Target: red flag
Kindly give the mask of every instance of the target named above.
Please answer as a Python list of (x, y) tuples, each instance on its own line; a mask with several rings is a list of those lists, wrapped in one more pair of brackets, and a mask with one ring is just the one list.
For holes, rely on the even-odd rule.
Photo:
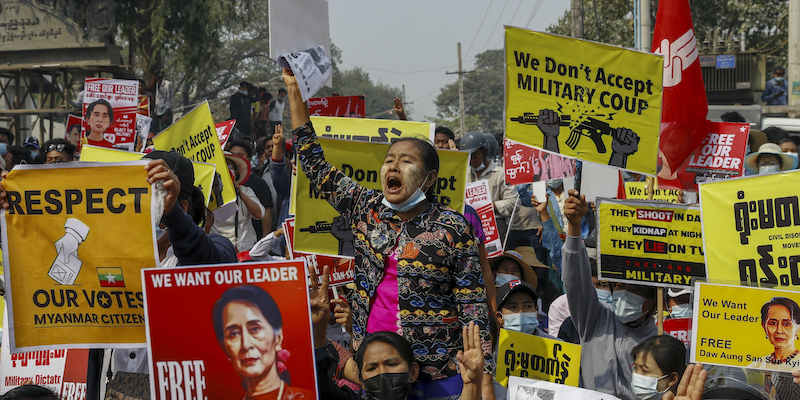
[(661, 135), (659, 150), (670, 166), (680, 166), (699, 145), (706, 136), (707, 131), (706, 122), (708, 107), (698, 55), (697, 45), (688, 0), (660, 0), (658, 7), (652, 47), (655, 53), (664, 55), (664, 66)]

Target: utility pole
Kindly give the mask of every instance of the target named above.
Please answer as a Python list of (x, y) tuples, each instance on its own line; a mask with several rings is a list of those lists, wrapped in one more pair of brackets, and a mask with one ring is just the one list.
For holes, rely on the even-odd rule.
[(403, 83), (402, 88), (402, 101), (405, 106), (406, 103), (406, 97), (405, 86)]
[(788, 52), (788, 64), (787, 73), (788, 89), (791, 93), (788, 93), (788, 104), (794, 106), (800, 105), (800, 38), (797, 36), (800, 36), (800, 0), (790, 0), (789, 5), (789, 22), (788, 43), (789, 47)]
[(639, 0), (640, 8), (639, 13), (640, 21), (639, 26), (640, 50), (644, 52), (651, 52), (651, 46), (652, 40), (650, 31), (651, 21), (650, 0)]
[(446, 72), (446, 74), (458, 74), (459, 94), (460, 121), (460, 128), (462, 137), (465, 133), (465, 117), (464, 100), (463, 79), (463, 75), (475, 71), (464, 71), (462, 67), (461, 46), (460, 41), (457, 45), (458, 61), (458, 71), (454, 72)]
[(577, 38), (584, 38), (583, 13), (583, 0), (571, 0), (571, 36)]

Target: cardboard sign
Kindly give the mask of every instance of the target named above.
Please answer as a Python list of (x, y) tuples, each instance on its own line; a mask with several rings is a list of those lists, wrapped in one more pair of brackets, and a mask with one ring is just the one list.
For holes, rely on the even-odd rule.
[(318, 117), (310, 117), (318, 137), (359, 141), (383, 143), (392, 143), (396, 138), (410, 136), (433, 142), (435, 124), (398, 120), (390, 120), (355, 118)]
[(481, 226), (486, 237), (485, 246), (488, 259), (489, 258), (497, 257), (503, 253), (503, 247), (495, 217), (494, 208), (487, 179), (474, 182), (466, 185), (465, 203), (473, 207), (480, 217), (481, 222)]
[[(334, 208), (313, 189), (309, 180), (299, 169), (295, 180), (297, 184), (293, 199), (296, 203), (296, 224), (298, 228), (295, 232), (296, 250), (307, 253), (337, 255), (346, 254), (341, 250), (352, 247), (352, 232), (350, 227)], [(381, 190), (380, 169), (383, 163), (390, 144), (349, 141), (319, 138), (326, 160), (362, 186), (372, 189)], [(465, 152), (443, 150), (437, 152), (440, 159), (440, 166), (435, 191), (440, 203), (459, 211), (463, 210), (464, 193), (469, 155)], [(347, 118), (351, 121), (371, 121), (367, 120)]]
[(698, 191), (698, 183), (715, 181), (735, 177), (744, 176), (744, 160), (749, 134), (749, 124), (743, 123), (723, 123), (710, 121), (706, 124), (711, 130), (701, 144), (675, 172), (660, 156), (661, 168), (658, 174), (658, 187), (664, 189), (682, 189)]
[[(74, 145), (76, 146), (75, 156), (76, 155), (80, 154), (81, 150), (82, 143), (81, 139), (84, 135), (85, 129), (82, 118), (78, 116), (72, 115), (68, 115), (67, 120), (66, 127), (67, 127), (64, 138)], [(41, 151), (46, 151), (46, 149), (42, 149)]]
[(88, 357), (88, 350), (65, 349), (44, 350), (11, 354), (9, 348), (9, 329), (4, 327), (2, 336), (3, 338), (0, 375), (0, 394), (4, 394), (29, 379), (35, 384), (46, 387), (66, 400), (83, 400), (86, 396), (86, 384)]
[[(153, 142), (157, 150), (175, 151), (194, 161), (205, 162), (214, 164), (218, 171), (224, 172), (228, 170), (226, 159), (222, 153), (222, 149), (216, 131), (212, 116), (207, 101), (201, 104), (153, 138)], [(236, 195), (230, 173), (219, 173), (222, 183), (222, 192), (219, 198), (215, 195), (209, 203), (209, 208), (215, 211), (215, 217), (223, 221), (232, 216), (236, 209), (235, 204)]]
[(670, 318), (665, 320), (664, 321), (664, 333), (674, 337), (682, 341), (688, 348), (691, 344), (691, 338), (692, 318)]
[(697, 282), (695, 288), (691, 362), (695, 362), (776, 371), (790, 371), (800, 368), (800, 355), (797, 351), (799, 325), (792, 320), (800, 309), (800, 293), (766, 288), (713, 284)]
[(518, 332), (500, 329), (497, 359), (497, 370), (495, 378), (502, 385), (508, 387), (508, 378), (514, 376), (526, 378), (530, 378), (572, 386), (578, 386), (581, 357), (581, 346), (573, 344)]
[(226, 145), (232, 131), (236, 122), (235, 118), (231, 120), (225, 121), (219, 123), (215, 125), (216, 132), (220, 143), (222, 148), (224, 149)]
[(614, 396), (604, 393), (575, 387), (563, 385), (535, 379), (529, 379), (513, 376), (509, 380), (507, 396), (507, 400), (565, 400), (580, 399), (603, 400), (618, 400)]
[[(650, 191), (645, 182), (624, 182), (625, 190), (626, 199), (637, 200), (648, 200)], [(663, 201), (674, 203), (679, 203), (679, 189), (663, 189), (659, 188), (654, 190), (652, 200)]]
[(800, 288), (800, 232), (797, 226), (800, 222), (800, 205), (796, 189), (800, 183), (800, 171), (754, 176), (701, 184), (700, 193), (703, 222), (702, 226), (709, 280), (724, 282), (787, 287), (796, 289)]
[[(113, 147), (133, 152), (136, 140), (135, 129), (137, 109), (139, 105), (138, 88), (139, 81), (133, 80), (125, 80), (87, 77), (85, 81), (85, 90), (83, 108), (86, 140), (98, 142), (105, 140), (103, 147)], [(92, 111), (105, 111), (106, 117), (100, 116), (93, 118), (88, 112), (88, 106), (99, 100), (103, 100), (111, 105), (112, 110), (107, 110), (105, 105), (97, 104), (100, 109)]]
[(357, 118), (366, 118), (365, 103), (365, 96), (333, 96), (331, 97), (326, 97), (312, 98), (308, 99), (307, 105), (311, 116)]
[(510, 185), (522, 184), (569, 177), (575, 175), (575, 160), (550, 153), (519, 143), (507, 139), (503, 141), (505, 149), (504, 152), (505, 178), (506, 183)]
[[(276, 395), (281, 389), (287, 398), (317, 398), (309, 299), (304, 262), (296, 260), (271, 263), (251, 263), (167, 269), (146, 269), (141, 273), (144, 284), (150, 370), (150, 393), (156, 400), (242, 398), (248, 395), (242, 383), (247, 376), (264, 376), (258, 383), (273, 389)], [(191, 335), (175, 335), (175, 326), (190, 327)]]
[(60, 349), (111, 348), (144, 347), (145, 339), (141, 284), (138, 270), (159, 265), (152, 210), (151, 186), (146, 181), (145, 160), (115, 163), (68, 163), (41, 165), (17, 165), (3, 181), (10, 207), (2, 212), (2, 239), (9, 319), (11, 352)]
[(507, 138), (555, 153), (652, 175), (656, 174), (656, 165), (660, 125), (663, 70), (663, 58), (657, 55), (571, 38), (510, 27), (506, 27), (505, 44), (506, 79), (505, 114), (508, 118), (505, 122)]
[(656, 286), (692, 286), (691, 278), (705, 278), (706, 274), (703, 255), (703, 243), (701, 237), (700, 211), (697, 206), (641, 201), (625, 201), (600, 198), (597, 202), (598, 224), (598, 270), (600, 279)]
[(284, 233), (287, 240), (290, 258), (295, 259), (305, 260), (308, 267), (313, 267), (321, 285), (322, 281), (322, 273), (325, 266), (329, 266), (329, 285), (332, 287), (343, 286), (354, 281), (354, 257), (306, 253), (294, 250), (295, 222), (295, 218), (288, 218), (283, 222)]

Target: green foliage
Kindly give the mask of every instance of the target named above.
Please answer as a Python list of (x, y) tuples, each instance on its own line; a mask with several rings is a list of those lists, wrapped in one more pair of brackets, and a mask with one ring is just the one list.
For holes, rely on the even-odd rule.
[[(635, 42), (634, 33), (633, 0), (583, 0), (583, 15), (584, 35), (585, 39), (608, 44), (632, 48)], [(547, 31), (553, 33), (571, 37), (571, 11), (567, 10), (557, 23), (548, 27)], [(655, 2), (651, 7), (653, 21), (655, 18)]]
[[(465, 121), (467, 131), (476, 130), (493, 133), (503, 132), (504, 76), (504, 61), (502, 49), (484, 51), (476, 56), (474, 72), (465, 74), (463, 79), (464, 95)], [(460, 129), (460, 120), (459, 95), (458, 83), (454, 82), (443, 87), (434, 102), (437, 108), (438, 117), (443, 120), (455, 121), (456, 125), (444, 124), (448, 127)]]

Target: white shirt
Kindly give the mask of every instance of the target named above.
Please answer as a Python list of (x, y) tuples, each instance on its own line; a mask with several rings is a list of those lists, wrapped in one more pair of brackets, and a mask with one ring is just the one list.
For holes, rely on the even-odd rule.
[(162, 80), (161, 84), (156, 83), (155, 113), (155, 116), (162, 116), (172, 109), (172, 105), (174, 94), (173, 87), (170, 81), (166, 80)]
[[(212, 227), (211, 231), (227, 238), (232, 242), (238, 251), (249, 251), (256, 242), (256, 233), (251, 221), (251, 215), (241, 198), (237, 197), (237, 204), (238, 208), (237, 212), (224, 221), (215, 221)], [(261, 211), (262, 217), (265, 210), (252, 189), (246, 186), (241, 185), (240, 188), (242, 195), (246, 196), (256, 203)], [(238, 214), (238, 238), (236, 233), (237, 227), (236, 223), (237, 219)]]
[(272, 110), (270, 111), (269, 118), (270, 121), (281, 122), (283, 119), (284, 110), (286, 102), (279, 97), (272, 102), (273, 106)]

